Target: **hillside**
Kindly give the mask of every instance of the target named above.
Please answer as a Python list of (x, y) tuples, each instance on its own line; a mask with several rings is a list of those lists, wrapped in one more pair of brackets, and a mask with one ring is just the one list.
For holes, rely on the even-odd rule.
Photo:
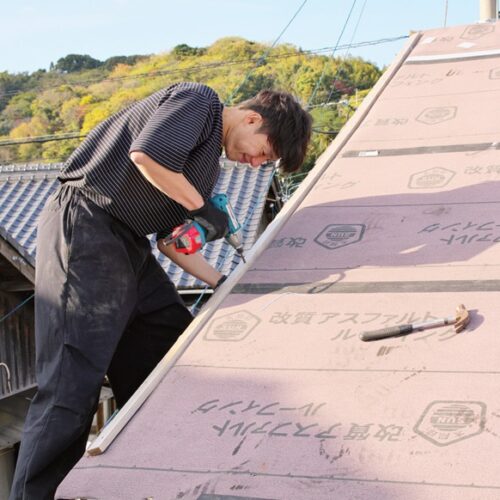
[[(49, 71), (40, 70), (31, 74), (18, 74), (0, 73), (0, 163), (13, 163), (38, 161), (49, 162), (64, 161), (87, 133), (102, 120), (131, 103), (177, 81), (185, 80), (202, 82), (214, 88), (226, 104), (233, 104), (250, 97), (263, 88), (279, 88), (295, 94), (304, 104), (309, 106), (314, 117), (315, 132), (309, 154), (303, 169), (308, 170), (315, 160), (381, 75), (381, 71), (375, 65), (358, 58), (335, 58), (305, 51), (290, 45), (281, 45), (271, 48), (267, 45), (238, 38), (222, 38), (206, 48), (195, 48), (182, 44), (165, 53), (147, 56), (117, 56), (102, 62), (85, 55), (69, 55), (52, 64)], [(81, 138), (47, 140), (62, 134), (70, 134)], [(25, 142), (31, 138), (38, 138), (36, 142)]]

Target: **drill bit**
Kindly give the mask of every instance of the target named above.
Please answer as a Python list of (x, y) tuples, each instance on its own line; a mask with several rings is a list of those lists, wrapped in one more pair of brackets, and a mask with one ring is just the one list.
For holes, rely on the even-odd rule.
[(245, 264), (246, 262), (246, 260), (244, 256), (244, 252), (242, 247), (237, 248), (236, 250), (240, 257), (243, 261)]

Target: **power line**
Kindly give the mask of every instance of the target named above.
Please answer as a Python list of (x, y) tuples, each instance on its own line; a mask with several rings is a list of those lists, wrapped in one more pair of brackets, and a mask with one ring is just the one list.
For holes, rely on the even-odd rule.
[(272, 49), (273, 49), (282, 36), (302, 9), (308, 0), (304, 0), (298, 9), (268, 49), (263, 56), (260, 57), (254, 67), (248, 71), (242, 82), (231, 94), (227, 99), (225, 104), (229, 105), (232, 101), (237, 92), (240, 90), (247, 81), (254, 69), (265, 62), (267, 57)]
[[(56, 88), (62, 85), (79, 86), (87, 86), (95, 83), (116, 82), (127, 80), (133, 80), (147, 78), (151, 78), (185, 72), (195, 72), (227, 66), (243, 64), (249, 62), (257, 63), (263, 56), (256, 57), (219, 61), (187, 67), (152, 71), (143, 73), (98, 79), (86, 80), (74, 82), (66, 81), (56, 83), (56, 84), (44, 87), (39, 87), (40, 90), (48, 90), (52, 88)], [(0, 93), (0, 97), (7, 96), (13, 96), (21, 93), (35, 91), (37, 87), (26, 90), (17, 90)], [(295, 52), (269, 56), (267, 58), (280, 58), (293, 57), (299, 55)], [(316, 51), (312, 50), (310, 51), (305, 51), (302, 53), (313, 53)], [(330, 50), (330, 48), (317, 49), (323, 51)]]
[(39, 136), (28, 137), (16, 139), (8, 140), (0, 140), (0, 146), (9, 146), (25, 144), (32, 143), (42, 143), (54, 141), (85, 138), (87, 134), (75, 133), (68, 133), (64, 134), (58, 134)]
[[(353, 42), (354, 39), (356, 34), (361, 20), (365, 10), (367, 2), (367, 0), (364, 0), (357, 22), (354, 29), (353, 34), (350, 41), (349, 46), (352, 46)], [(349, 51), (348, 54), (350, 53)]]
[(31, 294), (31, 295), (16, 306), (10, 311), (4, 315), (0, 318), (0, 323), (2, 323), (8, 318), (13, 315), (13, 314), (27, 303), (33, 298), (34, 298), (34, 294)]
[[(359, 16), (349, 43), (349, 47), (352, 45), (355, 36), (366, 6), (367, 0), (364, 0), (364, 2), (360, 12)], [(329, 102), (332, 96), (335, 89), (335, 85), (338, 79), (340, 71), (341, 63), (337, 69), (336, 74), (329, 93), (324, 102)], [(348, 56), (350, 52), (349, 48), (347, 48), (344, 58)]]
[[(60, 82), (56, 84), (44, 87), (38, 87), (42, 90), (48, 90), (52, 88), (56, 88), (62, 85), (77, 86), (87, 86), (95, 83), (112, 82), (117, 82), (127, 80), (134, 80), (146, 78), (152, 78), (186, 72), (194, 72), (234, 65), (249, 63), (258, 63), (262, 60), (262, 56), (256, 57), (219, 61), (187, 67), (152, 71), (147, 73), (143, 73), (98, 79), (86, 80), (74, 82), (66, 81)], [(36, 87), (32, 89), (11, 91), (0, 93), (0, 97), (5, 96), (13, 96), (21, 93), (35, 91)], [(281, 58), (294, 57), (300, 55), (297, 52), (289, 53), (268, 56), (268, 58)], [(311, 50), (309, 51), (303, 51), (302, 54), (314, 53), (317, 51)], [(318, 52), (331, 50), (331, 48), (318, 49)]]
[[(357, 0), (353, 0), (350, 10), (345, 21), (342, 29), (337, 41), (336, 45), (333, 50), (331, 56), (332, 57), (338, 49), (341, 39), (346, 28), (350, 18), (355, 6)], [(322, 73), (317, 81), (312, 93), (308, 102), (308, 106), (312, 103), (316, 95), (317, 91), (326, 72), (327, 67), (325, 62)]]
[[(262, 60), (262, 56), (249, 58), (220, 61), (197, 65), (190, 67), (160, 70), (144, 73), (99, 79), (86, 80), (73, 82), (69, 81), (63, 81), (52, 85), (29, 88), (30, 89), (7, 91), (0, 93), (0, 97), (12, 97), (18, 94), (39, 91), (43, 91), (59, 87), (62, 85), (75, 86), (86, 86), (91, 84), (148, 78), (152, 78), (186, 72), (194, 72), (234, 65), (249, 63), (256, 63)], [(345, 48), (349, 48), (349, 44), (332, 47), (326, 47), (315, 49), (303, 50), (274, 55), (270, 54), (266, 56), (266, 59), (281, 59), (311, 55), (340, 50)], [(350, 49), (395, 42), (409, 38), (408, 34), (402, 36), (365, 41), (350, 45)]]
[(338, 130), (323, 130), (315, 128), (312, 128), (312, 132), (315, 133), (327, 135), (337, 136), (340, 131)]
[[(11, 140), (0, 141), (0, 147), (34, 143), (40, 143), (61, 140), (78, 139), (82, 139), (86, 137), (86, 135), (78, 133), (64, 133), (62, 134), (57, 134), (40, 136), (36, 136)], [(403, 36), (393, 37), (361, 42), (354, 44), (338, 45), (333, 51), (345, 48), (356, 48), (364, 46), (370, 46), (398, 41), (408, 38), (408, 34)], [(281, 58), (294, 57), (327, 51), (331, 51), (332, 47), (323, 48), (299, 52), (289, 53), (273, 56), (269, 56), (269, 58)], [(307, 106), (310, 108), (328, 105), (333, 103), (324, 103), (320, 105), (313, 105)], [(255, 58), (243, 60), (244, 61), (255, 60)], [(131, 75), (138, 79), (139, 75)], [(230, 62), (226, 64), (232, 64), (235, 62)], [(204, 67), (200, 69), (206, 69)]]

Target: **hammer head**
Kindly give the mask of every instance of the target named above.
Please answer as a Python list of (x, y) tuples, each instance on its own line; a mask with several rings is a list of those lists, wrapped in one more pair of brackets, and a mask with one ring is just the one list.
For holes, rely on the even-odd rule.
[(470, 316), (468, 311), (463, 304), (459, 304), (456, 309), (456, 319), (454, 324), (454, 328), (457, 333), (460, 332), (466, 328), (470, 321)]

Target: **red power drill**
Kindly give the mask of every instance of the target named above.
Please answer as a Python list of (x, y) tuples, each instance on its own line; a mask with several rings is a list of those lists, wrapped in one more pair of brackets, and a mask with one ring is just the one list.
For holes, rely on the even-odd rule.
[[(176, 251), (187, 255), (193, 254), (202, 249), (206, 242), (206, 236), (204, 228), (195, 221), (187, 221), (187, 222), (175, 228), (174, 229), (165, 244), (174, 243)], [(225, 194), (216, 194), (210, 200), (217, 208), (227, 214), (229, 225), (229, 230), (225, 238), (228, 243), (236, 250), (244, 262), (246, 262), (244, 257), (242, 235), (242, 228), (236, 217), (227, 197)]]

